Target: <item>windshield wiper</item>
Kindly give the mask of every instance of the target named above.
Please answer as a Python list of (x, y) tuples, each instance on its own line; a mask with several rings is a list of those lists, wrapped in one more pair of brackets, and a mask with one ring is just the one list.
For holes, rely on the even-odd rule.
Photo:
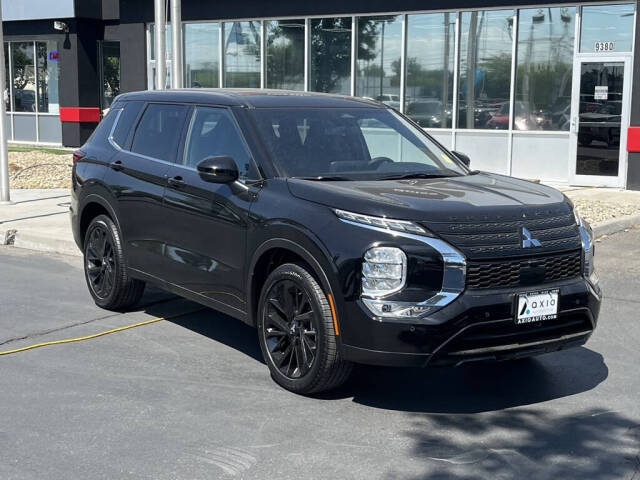
[(320, 175), (322, 176), (313, 176), (303, 177), (297, 176), (292, 178), (305, 180), (318, 181), (347, 181), (351, 180), (350, 178), (341, 176), (324, 176)]
[(454, 176), (459, 176), (455, 175), (440, 173), (432, 173), (416, 172), (411, 173), (406, 173), (390, 175), (378, 178), (377, 180), (388, 180), (411, 179), (421, 179), (442, 178)]

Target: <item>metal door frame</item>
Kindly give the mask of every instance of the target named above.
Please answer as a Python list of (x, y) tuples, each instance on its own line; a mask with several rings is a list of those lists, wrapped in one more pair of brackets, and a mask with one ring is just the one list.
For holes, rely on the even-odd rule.
[[(574, 58), (572, 88), (569, 163), (569, 183), (573, 185), (598, 186), (621, 188), (626, 188), (628, 153), (626, 149), (627, 135), (630, 119), (633, 53), (600, 54), (592, 53), (578, 53)], [(577, 165), (578, 131), (581, 72), (583, 63), (623, 63), (624, 69), (619, 156), (618, 176), (580, 175), (576, 173)]]

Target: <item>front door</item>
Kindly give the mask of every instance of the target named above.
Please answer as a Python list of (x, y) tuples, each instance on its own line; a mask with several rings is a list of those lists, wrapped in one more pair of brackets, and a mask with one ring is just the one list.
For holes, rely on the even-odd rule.
[[(204, 297), (229, 313), (246, 312), (244, 294), (246, 246), (249, 210), (255, 191), (250, 182), (256, 179), (257, 171), (231, 111), (226, 108), (198, 106), (193, 111), (182, 156), (177, 163), (169, 169), (164, 199), (166, 230), (165, 263), (165, 279), (173, 285)], [(200, 177), (197, 164), (208, 156), (229, 155), (236, 161), (240, 176), (239, 181), (232, 184), (211, 183)]]
[(605, 59), (592, 56), (586, 56), (577, 58), (574, 70), (573, 98), (571, 127), (572, 153), (570, 182), (575, 185), (587, 185), (625, 188), (627, 155), (625, 146), (629, 115), (630, 95), (630, 58), (622, 56), (609, 56)]

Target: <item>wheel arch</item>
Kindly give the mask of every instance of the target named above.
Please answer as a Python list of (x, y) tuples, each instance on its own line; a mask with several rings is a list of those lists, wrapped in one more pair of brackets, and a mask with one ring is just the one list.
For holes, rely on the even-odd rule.
[(257, 319), (255, 315), (262, 286), (270, 273), (281, 264), (298, 261), (304, 262), (311, 268), (310, 272), (320, 284), (323, 290), (335, 298), (334, 291), (326, 270), (330, 268), (330, 264), (326, 256), (322, 254), (321, 249), (313, 244), (309, 245), (302, 245), (298, 242), (285, 238), (273, 238), (262, 243), (255, 251), (251, 260), (247, 282), (247, 302), (248, 316), (247, 320), (255, 326)]
[(121, 231), (118, 217), (113, 207), (107, 199), (96, 193), (90, 193), (83, 198), (79, 214), (79, 241), (84, 242), (86, 231), (92, 219), (101, 214), (105, 214), (116, 224), (117, 228)]

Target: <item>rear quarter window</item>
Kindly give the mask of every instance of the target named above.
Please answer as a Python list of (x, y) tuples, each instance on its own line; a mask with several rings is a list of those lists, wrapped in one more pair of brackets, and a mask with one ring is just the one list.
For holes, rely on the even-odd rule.
[(132, 101), (126, 103), (118, 120), (115, 130), (114, 130), (112, 139), (120, 148), (126, 148), (132, 132), (134, 124), (144, 103), (141, 101)]

